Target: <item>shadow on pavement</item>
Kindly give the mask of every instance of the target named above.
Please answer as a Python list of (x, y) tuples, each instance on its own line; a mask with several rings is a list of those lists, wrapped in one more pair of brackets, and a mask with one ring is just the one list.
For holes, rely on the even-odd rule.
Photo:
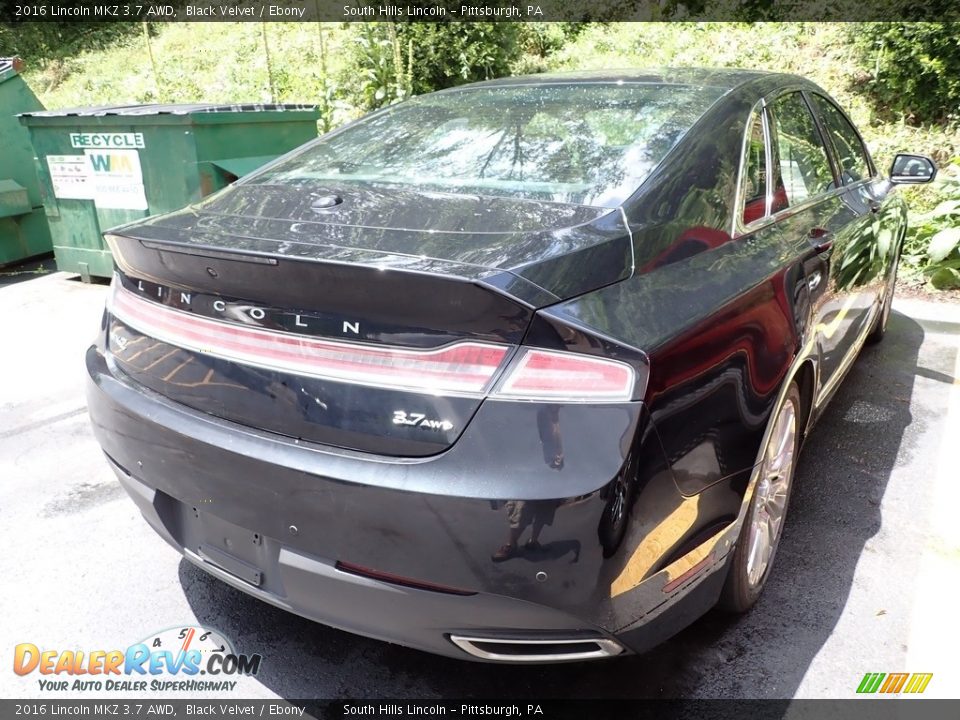
[[(747, 615), (737, 619), (712, 612), (661, 646), (641, 656), (599, 662), (534, 667), (489, 665), (454, 661), (336, 631), (255, 600), (206, 575), (185, 560), (180, 563), (180, 583), (200, 623), (216, 627), (235, 640), (240, 652), (260, 652), (264, 659), (257, 679), (274, 692), (287, 698), (390, 698), (434, 696), (445, 698), (765, 697), (792, 698), (810, 665), (836, 626), (849, 596), (855, 569), (867, 542), (880, 529), (882, 499), (908, 425), (915, 377), (924, 373), (916, 360), (925, 335), (919, 323), (894, 311), (884, 344), (865, 348), (805, 445), (798, 470), (790, 514), (771, 579), (757, 606)], [(898, 577), (897, 583), (910, 583), (912, 578)]]
[(26, 262), (0, 267), (0, 288), (36, 278), (43, 275), (57, 272), (57, 266), (54, 258), (52, 254), (40, 258), (36, 258)]

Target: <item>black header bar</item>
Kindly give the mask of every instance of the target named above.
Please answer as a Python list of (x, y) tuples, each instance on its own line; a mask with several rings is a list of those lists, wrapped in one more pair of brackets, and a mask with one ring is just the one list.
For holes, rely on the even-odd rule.
[(444, 22), (505, 21), (516, 22), (661, 21), (960, 21), (960, 3), (950, 0), (735, 0), (359, 0), (187, 0), (119, 2), (96, 0), (0, 0), (0, 22), (214, 22), (218, 21), (285, 22), (323, 21), (328, 22)]
[(98, 699), (0, 700), (0, 717), (81, 718), (104, 720), (111, 718), (294, 718), (308, 720), (375, 718), (394, 720), (434, 718), (478, 720), (494, 720), (520, 718), (527, 720), (720, 720), (787, 720), (805, 718), (821, 720), (952, 720), (960, 716), (960, 700), (934, 700), (890, 698), (827, 700), (597, 700), (475, 699), (410, 700), (404, 699), (315, 700), (289, 699), (261, 700), (222, 698), (175, 699), (107, 697)]

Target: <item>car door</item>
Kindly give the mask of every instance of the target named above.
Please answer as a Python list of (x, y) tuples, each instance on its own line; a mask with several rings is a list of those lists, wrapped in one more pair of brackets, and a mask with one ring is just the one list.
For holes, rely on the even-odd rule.
[(846, 203), (857, 216), (853, 223), (849, 244), (839, 249), (842, 253), (842, 265), (836, 273), (835, 283), (846, 286), (846, 291), (856, 297), (853, 311), (858, 319), (858, 331), (863, 334), (874, 319), (873, 309), (878, 308), (886, 277), (886, 271), (895, 261), (897, 245), (894, 229), (900, 226), (901, 208), (889, 202), (888, 191), (891, 186), (880, 177), (859, 134), (847, 117), (830, 99), (818, 93), (810, 93), (809, 97), (834, 155), (837, 173), (844, 188)]
[(816, 355), (819, 359), (819, 387), (832, 387), (841, 375), (847, 357), (852, 351), (862, 324), (857, 295), (850, 283), (840, 282), (844, 249), (853, 242), (860, 216), (850, 201), (836, 174), (830, 150), (809, 102), (801, 88), (783, 91), (767, 99), (768, 122), (771, 129), (773, 201), (771, 210), (784, 239), (803, 254), (803, 266), (810, 298)]
[[(786, 247), (778, 224), (773, 216), (778, 205), (784, 207), (784, 188), (782, 182), (774, 183), (773, 178), (779, 174), (770, 171), (774, 160), (770, 139), (769, 117), (762, 101), (751, 114), (745, 135), (738, 193), (737, 213), (734, 234), (747, 244), (757, 246), (773, 241), (782, 249), (779, 259), (785, 271), (782, 277), (775, 280), (777, 296), (787, 315), (792, 317), (797, 338), (804, 338), (810, 319), (808, 290), (802, 268), (803, 261), (810, 255), (809, 244), (804, 240), (791, 242), (787, 238)], [(796, 350), (795, 344), (790, 350)]]

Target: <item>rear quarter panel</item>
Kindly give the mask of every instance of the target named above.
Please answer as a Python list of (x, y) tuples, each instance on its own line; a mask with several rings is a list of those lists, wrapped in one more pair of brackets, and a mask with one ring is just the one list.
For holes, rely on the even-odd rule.
[[(746, 121), (758, 100), (777, 82), (775, 76), (756, 87), (738, 89), (707, 112), (625, 207), (634, 242), (636, 262), (633, 277), (540, 311), (534, 321), (576, 326), (643, 353), (649, 358), (649, 377), (644, 400), (668, 462), (667, 481), (682, 500), (676, 513), (663, 516), (643, 532), (629, 533), (624, 545), (625, 569), (634, 564), (653, 534), (664, 548), (660, 568), (688, 551), (707, 534), (737, 518), (765, 428), (784, 380), (808, 332), (811, 314), (802, 261), (812, 250), (806, 238), (785, 235), (774, 223), (746, 235), (732, 236), (733, 216)], [(631, 520), (643, 524), (651, 519), (643, 516), (644, 495), (656, 492), (648, 487), (639, 497)], [(643, 567), (640, 576), (656, 571), (656, 567)]]
[[(752, 235), (733, 239), (718, 247), (541, 312), (560, 322), (573, 322), (596, 330), (647, 353), (650, 371), (645, 399), (671, 465), (677, 486), (686, 495), (694, 495), (721, 480), (740, 475), (752, 467), (772, 404), (801, 343), (809, 317), (809, 303), (800, 260), (808, 248), (784, 239), (776, 227), (770, 226)], [(732, 498), (730, 508), (739, 507), (739, 499)]]

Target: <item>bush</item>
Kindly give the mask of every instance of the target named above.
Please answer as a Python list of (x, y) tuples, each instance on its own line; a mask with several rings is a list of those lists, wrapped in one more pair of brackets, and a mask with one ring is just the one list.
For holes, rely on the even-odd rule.
[(413, 46), (413, 68), (412, 89), (415, 95), (467, 83), (510, 75), (511, 64), (519, 57), (521, 50), (518, 41), (520, 30), (518, 23), (506, 22), (472, 23), (415, 23), (401, 26), (401, 39)]
[(960, 23), (949, 22), (945, 23), (862, 23), (853, 29), (865, 66), (872, 68), (872, 78), (866, 79), (866, 88), (873, 98), (879, 114), (889, 119), (901, 116), (910, 124), (918, 125), (926, 123), (946, 124), (960, 119)]
[(943, 170), (934, 187), (934, 195), (928, 202), (935, 203), (932, 208), (924, 212), (911, 212), (908, 233), (903, 250), (903, 260), (906, 266), (928, 278), (931, 285), (937, 289), (947, 289), (960, 287), (960, 158), (956, 158)]

